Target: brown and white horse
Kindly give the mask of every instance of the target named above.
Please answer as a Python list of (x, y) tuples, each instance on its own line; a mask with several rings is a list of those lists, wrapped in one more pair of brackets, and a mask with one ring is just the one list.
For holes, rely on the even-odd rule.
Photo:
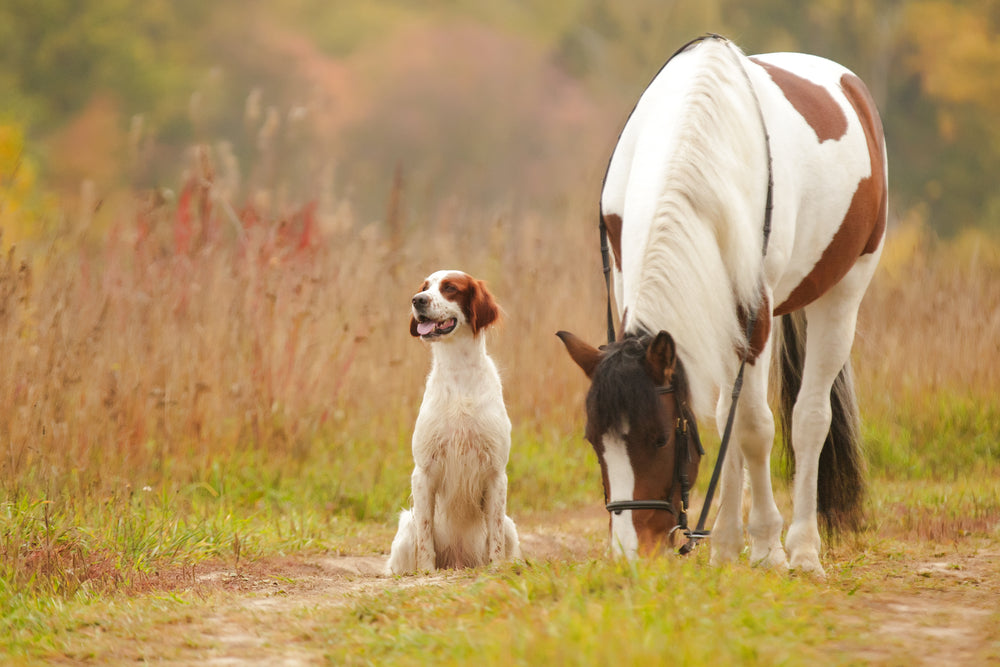
[[(856, 408), (849, 363), (858, 309), (881, 254), (887, 211), (887, 165), (881, 121), (868, 90), (856, 75), (834, 62), (804, 54), (778, 53), (747, 57), (730, 41), (714, 35), (691, 42), (668, 61), (643, 93), (624, 128), (609, 163), (601, 199), (601, 213), (612, 248), (614, 295), (622, 325), (622, 340), (597, 349), (565, 331), (559, 334), (571, 356), (592, 380), (587, 402), (587, 435), (601, 462), (606, 501), (660, 500), (659, 508), (614, 510), (609, 521), (613, 550), (630, 558), (660, 549), (677, 520), (679, 498), (678, 475), (697, 473), (696, 437), (681, 440), (683, 420), (714, 415), (721, 433), (732, 403), (731, 391), (742, 360), (748, 362), (733, 429), (733, 443), (723, 469), (718, 514), (712, 530), (712, 562), (735, 560), (744, 544), (741, 504), (745, 476), (749, 483), (751, 506), (747, 525), (753, 562), (822, 573), (818, 514), (835, 527), (860, 520), (865, 465), (859, 451)], [(773, 497), (769, 460), (776, 427), (767, 399), (771, 355), (779, 358), (785, 440), (790, 438), (795, 464), (793, 517), (782, 548), (783, 520)], [(763, 231), (765, 212), (771, 202), (769, 238)]]

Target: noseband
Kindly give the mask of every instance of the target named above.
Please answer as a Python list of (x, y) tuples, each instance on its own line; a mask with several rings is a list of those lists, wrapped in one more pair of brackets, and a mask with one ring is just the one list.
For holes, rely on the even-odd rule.
[[(669, 533), (670, 537), (679, 529), (685, 536), (692, 537), (687, 524), (687, 513), (691, 483), (686, 467), (691, 461), (689, 420), (687, 418), (687, 410), (678, 395), (676, 385), (669, 385), (656, 387), (656, 394), (661, 395), (673, 395), (677, 413), (674, 428), (675, 433), (674, 448), (674, 474), (667, 495), (668, 500), (625, 500), (608, 502), (605, 509), (618, 515), (624, 510), (664, 510), (677, 517), (677, 523)], [(681, 498), (681, 507), (676, 509), (670, 499), (676, 486), (680, 486)], [(700, 457), (706, 453), (695, 430), (694, 443)]]

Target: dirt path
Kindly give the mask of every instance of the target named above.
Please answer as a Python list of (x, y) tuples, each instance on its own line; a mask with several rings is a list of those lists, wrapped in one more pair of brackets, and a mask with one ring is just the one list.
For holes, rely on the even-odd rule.
[(876, 663), (920, 665), (971, 665), (996, 664), (1000, 649), (1000, 551), (972, 550), (958, 553), (937, 554), (930, 560), (904, 560), (897, 563), (896, 573), (880, 580), (872, 589), (858, 593), (854, 607), (874, 622), (873, 635), (881, 638), (880, 648), (866, 648), (850, 651), (854, 657)]
[[(193, 572), (193, 587), (221, 599), (211, 616), (188, 617), (150, 643), (136, 641), (117, 655), (126, 660), (154, 658), (161, 663), (215, 665), (309, 665), (323, 663), (324, 656), (310, 652), (304, 623), (293, 619), (306, 619), (317, 611), (354, 603), (361, 598), (390, 588), (443, 585), (470, 575), (446, 571), (418, 577), (397, 578), (384, 576), (385, 556), (296, 556), (253, 562), (236, 574), (229, 568), (209, 568)], [(1000, 553), (994, 542), (985, 549), (974, 547), (934, 555), (930, 559), (901, 558), (886, 572), (884, 563), (870, 565), (870, 572), (857, 568), (859, 587), (842, 610), (845, 616), (873, 622), (876, 627), (858, 625), (859, 641), (845, 641), (835, 648), (840, 655), (875, 664), (908, 665), (980, 665), (1000, 652), (997, 624), (1000, 601)], [(531, 560), (599, 558), (605, 549), (601, 512), (586, 510), (567, 518), (541, 517), (520, 527), (524, 556)], [(874, 649), (863, 634), (872, 632), (880, 639)]]

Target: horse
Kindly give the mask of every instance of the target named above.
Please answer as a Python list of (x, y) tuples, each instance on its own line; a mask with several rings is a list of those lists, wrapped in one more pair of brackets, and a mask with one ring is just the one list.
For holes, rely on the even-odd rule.
[[(609, 159), (600, 199), (600, 223), (610, 249), (609, 344), (597, 348), (565, 330), (557, 333), (570, 356), (591, 381), (586, 401), (586, 436), (600, 460), (612, 551), (629, 559), (662, 551), (686, 525), (687, 497), (701, 458), (696, 419), (715, 418), (720, 434), (731, 430), (733, 446), (725, 460), (726, 435), (720, 445), (721, 479), (718, 512), (711, 531), (711, 564), (736, 560), (749, 539), (751, 563), (822, 575), (820, 517), (830, 531), (861, 526), (866, 477), (850, 358), (859, 307), (881, 255), (887, 218), (887, 162), (882, 123), (869, 90), (851, 70), (829, 60), (796, 52), (748, 56), (724, 36), (706, 35), (685, 45), (668, 60), (639, 98)], [(792, 518), (782, 546), (784, 522), (774, 498), (769, 462), (776, 430), (767, 395), (772, 371), (781, 397), (777, 406), (785, 445), (794, 462)], [(610, 302), (612, 291), (620, 323), (620, 340), (615, 341)], [(744, 535), (744, 480), (748, 481), (750, 506)]]

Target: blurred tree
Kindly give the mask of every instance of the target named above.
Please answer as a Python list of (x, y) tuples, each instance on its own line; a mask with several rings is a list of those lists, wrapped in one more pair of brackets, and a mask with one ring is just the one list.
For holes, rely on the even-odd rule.
[(51, 202), (39, 183), (36, 163), (28, 153), (22, 130), (17, 124), (0, 122), (0, 251), (5, 253), (8, 247), (35, 236), (43, 228), (51, 209)]
[[(359, 82), (355, 90), (366, 106), (345, 129), (341, 147), (350, 160), (350, 179), (356, 184), (378, 184), (366, 208), (382, 212), (394, 165), (400, 165), (407, 184), (408, 201), (420, 208), (423, 215), (432, 215), (444, 204), (459, 202), (463, 205), (528, 204), (544, 207), (580, 190), (577, 184), (590, 175), (595, 188), (608, 143), (616, 134), (611, 115), (576, 81), (553, 63), (545, 50), (526, 40), (467, 21), (426, 25), (418, 24), (393, 32), (356, 54), (352, 62)], [(606, 131), (602, 137), (594, 128)]]
[[(97, 148), (108, 156), (123, 141), (95, 116), (103, 108), (119, 126), (131, 121), (142, 141), (145, 166), (134, 184), (153, 184), (175, 173), (181, 150), (191, 143), (229, 141), (226, 154), (242, 165), (251, 185), (303, 192), (322, 187), (334, 171), (341, 187), (372, 203), (363, 217), (381, 216), (395, 167), (401, 164), (411, 206), (450, 194), (475, 206), (517, 193), (530, 198), (591, 196), (592, 179), (579, 179), (580, 164), (599, 172), (632, 104), (666, 58), (684, 41), (708, 31), (727, 34), (749, 53), (797, 49), (832, 58), (855, 70), (870, 86), (883, 114), (890, 153), (891, 209), (925, 211), (931, 224), (945, 234), (974, 223), (1000, 230), (1000, 197), (990, 176), (1000, 171), (1000, 38), (1000, 0), (701, 0), (698, 4), (676, 0), (514, 0), (495, 4), (474, 0), (378, 0), (330, 2), (318, 0), (2, 0), (0, 10), (0, 115), (17, 119), (33, 139), (55, 135), (52, 147), (77, 147), (86, 127), (99, 127), (112, 145)], [(81, 163), (66, 175), (92, 168)]]
[(0, 4), (0, 72), (13, 94), (6, 110), (29, 124), (29, 130), (45, 132), (83, 108), (94, 94), (114, 94), (129, 112), (182, 109), (191, 71), (202, 52), (200, 29), (211, 14), (212, 3), (188, 0), (7, 0)]
[(903, 17), (898, 69), (900, 85), (891, 99), (887, 124), (892, 129), (899, 129), (895, 136), (901, 158), (896, 161), (897, 189), (907, 202), (925, 202), (934, 228), (950, 235), (969, 225), (978, 225), (1000, 232), (1000, 194), (996, 186), (1000, 165), (1000, 44), (1000, 3), (995, 0), (967, 0), (960, 2), (928, 1), (907, 3)]
[(581, 7), (578, 21), (570, 25), (557, 46), (561, 62), (570, 72), (599, 84), (606, 92), (626, 96), (631, 104), (670, 54), (688, 40), (706, 32), (726, 32), (721, 20), (722, 0), (706, 0), (696, 3), (656, 0), (636, 0), (625, 3), (613, 3), (602, 0), (586, 0)]

